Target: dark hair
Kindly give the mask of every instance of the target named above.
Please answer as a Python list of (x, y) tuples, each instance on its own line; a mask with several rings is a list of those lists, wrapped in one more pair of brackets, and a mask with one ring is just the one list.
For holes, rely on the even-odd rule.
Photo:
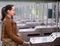
[(3, 21), (6, 15), (8, 10), (11, 10), (14, 5), (6, 5), (6, 6), (2, 8), (1, 13), (2, 16), (1, 21)]

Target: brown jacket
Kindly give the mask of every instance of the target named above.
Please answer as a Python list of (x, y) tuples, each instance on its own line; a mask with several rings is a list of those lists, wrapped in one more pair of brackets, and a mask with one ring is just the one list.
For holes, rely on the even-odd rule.
[(18, 43), (23, 44), (25, 42), (17, 36), (17, 27), (15, 22), (7, 16), (6, 16), (2, 23), (2, 40), (6, 38), (9, 38)]

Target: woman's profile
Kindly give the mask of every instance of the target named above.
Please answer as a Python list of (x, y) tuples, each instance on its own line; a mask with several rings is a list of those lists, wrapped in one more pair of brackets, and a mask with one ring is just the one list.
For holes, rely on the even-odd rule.
[(12, 4), (8, 5), (7, 5), (3, 7), (1, 11), (2, 19), (1, 18), (2, 24), (2, 34), (1, 38), (2, 42), (2, 46), (16, 46), (16, 43), (23, 44), (21, 45), (25, 44), (29, 44), (31, 42), (27, 42), (22, 39), (18, 37), (17, 32), (17, 28), (16, 23), (11, 19), (12, 18), (10, 17), (15, 15), (15, 9), (14, 5), (10, 5)]

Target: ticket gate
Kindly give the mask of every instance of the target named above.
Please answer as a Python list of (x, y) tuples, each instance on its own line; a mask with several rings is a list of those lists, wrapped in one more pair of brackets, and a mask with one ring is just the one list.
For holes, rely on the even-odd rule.
[(60, 46), (60, 32), (56, 32), (52, 33), (52, 34), (48, 36), (38, 37), (32, 37), (31, 36), (30, 41), (32, 44), (31, 46)]
[[(20, 38), (21, 38), (27, 41), (30, 41), (30, 38), (33, 37), (42, 37), (51, 35), (53, 32), (58, 32), (59, 28), (55, 26), (46, 26), (48, 27), (44, 26), (37, 26), (34, 28), (23, 29), (19, 29)], [(40, 44), (36, 44), (36, 45), (37, 46), (41, 45)], [(51, 46), (51, 43), (47, 44), (47, 46), (50, 44)], [(35, 46), (35, 44), (33, 45), (34, 46)], [(44, 45), (43, 43), (42, 45)], [(28, 46), (27, 44), (26, 46)]]
[(52, 33), (52, 34), (48, 36), (45, 36), (41, 37), (43, 36), (37, 37), (30, 37), (29, 42), (30, 40), (31, 44), (23, 45), (24, 46), (60, 46), (60, 32), (56, 32)]

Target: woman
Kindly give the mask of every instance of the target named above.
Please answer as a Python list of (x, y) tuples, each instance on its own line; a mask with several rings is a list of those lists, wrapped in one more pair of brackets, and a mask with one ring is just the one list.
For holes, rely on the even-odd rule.
[(14, 5), (5, 5), (7, 6), (3, 7), (1, 12), (2, 14), (2, 20), (1, 18), (2, 22), (2, 43), (3, 45), (1, 46), (16, 46), (16, 42), (23, 45), (24, 44), (29, 44), (31, 42), (26, 42), (18, 37), (17, 32), (17, 28), (16, 24), (11, 18), (12, 15), (13, 17), (15, 13), (14, 9), (15, 11), (15, 9)]

